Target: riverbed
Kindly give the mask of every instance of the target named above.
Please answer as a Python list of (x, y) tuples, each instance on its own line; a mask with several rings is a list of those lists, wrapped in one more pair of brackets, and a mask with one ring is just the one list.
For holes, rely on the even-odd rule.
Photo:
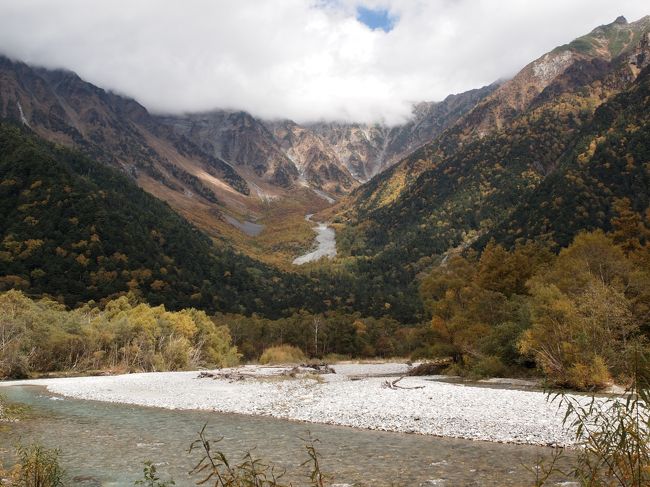
[[(307, 470), (298, 466), (307, 458), (304, 446), (308, 436), (319, 440), (316, 445), (321, 457), (323, 471), (332, 477), (328, 485), (379, 487), (392, 485), (408, 487), (427, 486), (519, 486), (533, 484), (533, 474), (527, 470), (540, 458), (549, 458), (553, 451), (548, 448), (363, 430), (330, 425), (312, 424), (261, 417), (219, 413), (208, 411), (174, 410), (67, 398), (53, 394), (38, 386), (12, 386), (1, 390), (10, 400), (31, 406), (30, 418), (0, 428), (0, 456), (7, 460), (9, 445), (38, 441), (46, 446), (61, 448), (61, 459), (72, 485), (97, 486), (128, 486), (141, 476), (143, 461), (154, 461), (162, 478), (173, 477), (178, 487), (194, 485), (187, 473), (200, 456), (188, 454), (187, 449), (205, 423), (209, 437), (224, 439), (212, 448), (224, 451), (231, 459), (240, 460), (244, 451), (252, 449), (253, 455), (287, 469), (286, 481), (293, 480), (296, 486), (306, 485), (303, 475)], [(556, 483), (566, 479), (556, 478)]]
[(408, 366), (402, 363), (380, 364), (337, 364), (334, 368), (337, 373), (319, 376), (317, 380), (309, 376), (287, 377), (290, 367), (245, 366), (217, 371), (217, 378), (198, 378), (199, 372), (166, 372), (129, 374), (125, 375), (32, 380), (20, 383), (47, 387), (50, 392), (73, 398), (177, 409), (205, 410), (262, 416), (367, 429), (441, 436), (485, 441), (539, 445), (570, 445), (573, 437), (563, 427), (563, 411), (541, 391), (481, 387), (445, 382), (443, 377), (405, 377), (396, 388), (386, 387), (386, 382), (406, 373)]
[[(294, 265), (302, 265), (306, 263), (316, 261), (324, 257), (331, 259), (337, 255), (335, 231), (327, 223), (318, 222), (314, 228), (316, 233), (315, 242), (316, 249), (313, 251), (298, 257), (293, 262)], [(308, 221), (311, 221), (313, 214), (309, 214), (304, 218)]]

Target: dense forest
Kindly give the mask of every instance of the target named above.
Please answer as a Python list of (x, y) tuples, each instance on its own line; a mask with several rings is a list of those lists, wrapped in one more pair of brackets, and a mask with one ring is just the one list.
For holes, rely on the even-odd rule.
[[(581, 230), (610, 229), (616, 198), (629, 198), (632, 210), (642, 217), (649, 204), (650, 184), (648, 114), (650, 110), (650, 68), (646, 67), (634, 78), (630, 73), (631, 52), (626, 53), (609, 61), (598, 58), (580, 59), (535, 97), (523, 111), (513, 110), (500, 127), (476, 136), (476, 119), (489, 109), (506, 110), (493, 99), (481, 105), (436, 140), (413, 153), (400, 163), (359, 188), (339, 211), (335, 219), (340, 225), (337, 248), (348, 258), (347, 265), (366, 275), (369, 282), (390, 282), (398, 279), (406, 290), (417, 274), (430, 267), (432, 256), (441, 256), (450, 249), (472, 246), (480, 252), (492, 238), (510, 249), (528, 241), (544, 241), (555, 251), (568, 245)], [(640, 65), (647, 62), (647, 38), (639, 47)]]
[(368, 282), (354, 269), (313, 266), (309, 272), (300, 274), (283, 272), (239, 253), (223, 244), (212, 240), (173, 211), (169, 206), (137, 187), (131, 178), (112, 168), (94, 161), (76, 151), (46, 142), (23, 127), (2, 123), (0, 130), (0, 290), (19, 289), (32, 296), (48, 295), (62, 303), (74, 307), (92, 300), (102, 302), (131, 292), (153, 305), (164, 304), (170, 309), (196, 307), (211, 312), (256, 313), (270, 318), (289, 315), (300, 309), (316, 312), (337, 309), (377, 316), (389, 313), (395, 316), (415, 316), (404, 312), (402, 302), (412, 305), (397, 281)]
[(32, 295), (48, 294), (71, 307), (87, 301), (111, 298), (130, 291), (138, 294), (151, 304), (165, 304), (173, 309), (190, 306), (242, 312), (259, 311), (272, 314), (274, 308), (285, 301), (286, 286), (277, 272), (231, 250), (217, 247), (211, 240), (170, 209), (167, 205), (138, 188), (128, 177), (102, 164), (97, 163), (72, 150), (50, 144), (15, 126), (3, 123), (0, 127), (0, 239), (0, 286), (21, 289)]
[(480, 255), (474, 249), (453, 254), (443, 263), (424, 274), (419, 282), (419, 296), (424, 304), (426, 318), (417, 325), (407, 326), (388, 318), (376, 319), (341, 313), (318, 315), (301, 313), (285, 319), (275, 320), (229, 315), (217, 315), (214, 322), (229, 326), (234, 342), (247, 359), (256, 359), (266, 347), (285, 343), (299, 347), (313, 356), (336, 354), (349, 358), (403, 356), (413, 359), (452, 358), (453, 363), (448, 372), (477, 377), (542, 373), (551, 384), (582, 389), (599, 389), (614, 378), (625, 382), (627, 352), (634, 344), (646, 342), (650, 329), (650, 215), (644, 220), (631, 210), (629, 199), (616, 201), (617, 214), (612, 221), (613, 232), (609, 234), (598, 231), (578, 234), (570, 245), (557, 254), (545, 243), (518, 244), (510, 250), (491, 240)]
[(278, 319), (219, 312), (211, 317), (193, 308), (175, 312), (141, 302), (133, 292), (99, 306), (92, 302), (71, 311), (50, 299), (32, 300), (17, 290), (0, 294), (1, 374), (21, 378), (33, 371), (90, 370), (105, 368), (116, 370), (172, 370), (200, 365), (224, 365), (259, 360), (265, 350), (281, 345), (295, 346), (312, 358), (331, 360), (398, 356), (407, 359), (451, 359), (448, 373), (479, 377), (511, 375), (543, 375), (550, 384), (581, 389), (600, 389), (612, 381), (626, 382), (628, 351), (648, 341), (650, 317), (650, 218), (643, 221), (630, 208), (629, 200), (619, 200), (612, 233), (580, 233), (569, 246), (556, 255), (544, 244), (528, 243), (509, 250), (491, 240), (480, 255), (471, 250), (453, 255), (422, 277), (418, 290), (428, 317), (418, 324), (406, 325), (388, 317), (372, 318), (342, 311), (315, 313), (303, 311)]

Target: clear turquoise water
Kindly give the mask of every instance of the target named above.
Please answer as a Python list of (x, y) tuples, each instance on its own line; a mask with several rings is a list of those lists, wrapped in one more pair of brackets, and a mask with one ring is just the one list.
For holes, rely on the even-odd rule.
[[(551, 449), (361, 430), (343, 427), (293, 422), (268, 418), (205, 412), (169, 410), (54, 397), (42, 388), (29, 386), (3, 388), (0, 392), (12, 401), (29, 405), (32, 409), (27, 420), (0, 427), (0, 455), (7, 463), (13, 444), (36, 442), (62, 449), (62, 462), (68, 473), (70, 485), (130, 485), (141, 476), (143, 461), (150, 460), (157, 464), (163, 478), (173, 477), (178, 486), (194, 485), (187, 473), (197, 458), (186, 451), (205, 422), (211, 438), (223, 437), (221, 449), (238, 461), (246, 449), (253, 449), (253, 455), (288, 469), (286, 479), (298, 479), (301, 471), (295, 467), (307, 459), (302, 439), (310, 434), (319, 440), (318, 449), (322, 457), (323, 470), (333, 476), (334, 483), (378, 487), (396, 485), (407, 487), (429, 485), (460, 486), (506, 486), (532, 485), (533, 475), (524, 467), (533, 465), (539, 457), (550, 457)], [(305, 485), (299, 481), (294, 481), (293, 486)]]

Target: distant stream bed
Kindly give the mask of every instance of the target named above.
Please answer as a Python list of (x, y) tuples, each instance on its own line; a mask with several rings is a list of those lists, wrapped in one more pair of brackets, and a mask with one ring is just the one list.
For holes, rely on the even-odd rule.
[(69, 485), (98, 486), (128, 486), (141, 476), (143, 461), (150, 460), (157, 464), (162, 479), (172, 475), (178, 487), (194, 485), (187, 473), (199, 457), (188, 454), (187, 449), (205, 422), (211, 438), (224, 437), (223, 441), (215, 446), (238, 461), (244, 450), (253, 449), (253, 455), (288, 469), (286, 481), (293, 480), (296, 486), (305, 485), (299, 466), (307, 457), (302, 439), (309, 433), (319, 440), (317, 447), (322, 457), (322, 469), (334, 477), (332, 484), (380, 487), (394, 485), (407, 487), (428, 486), (489, 486), (532, 485), (532, 475), (524, 466), (532, 466), (539, 457), (549, 458), (553, 450), (548, 448), (451, 439), (409, 434), (389, 433), (318, 424), (308, 424), (268, 418), (199, 411), (170, 410), (56, 397), (38, 386), (13, 386), (3, 388), (2, 393), (11, 401), (31, 406), (30, 418), (18, 423), (0, 425), (0, 459), (7, 460), (12, 445), (37, 441), (49, 447), (60, 447), (62, 462), (71, 480)]
[[(317, 223), (314, 229), (317, 234), (315, 241), (317, 248), (313, 251), (304, 255), (297, 257), (293, 262), (294, 265), (301, 265), (309, 262), (316, 261), (323, 257), (332, 258), (336, 256), (336, 241), (334, 229), (329, 226), (325, 223)], [(311, 222), (312, 214), (308, 214), (305, 218), (306, 220)]]

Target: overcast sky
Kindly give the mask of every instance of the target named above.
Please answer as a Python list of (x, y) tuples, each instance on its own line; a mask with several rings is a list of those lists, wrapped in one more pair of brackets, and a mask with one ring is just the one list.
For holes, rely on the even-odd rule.
[(332, 120), (397, 123), (409, 116), (412, 101), (439, 100), (447, 95), (488, 84), (499, 78), (512, 76), (523, 66), (548, 51), (624, 14), (630, 22), (650, 13), (648, 0), (154, 0), (0, 0), (0, 50), (9, 56), (35, 64), (71, 69), (93, 84), (133, 97), (154, 112), (191, 112), (219, 108), (242, 109), (264, 118), (290, 118), (297, 121)]

